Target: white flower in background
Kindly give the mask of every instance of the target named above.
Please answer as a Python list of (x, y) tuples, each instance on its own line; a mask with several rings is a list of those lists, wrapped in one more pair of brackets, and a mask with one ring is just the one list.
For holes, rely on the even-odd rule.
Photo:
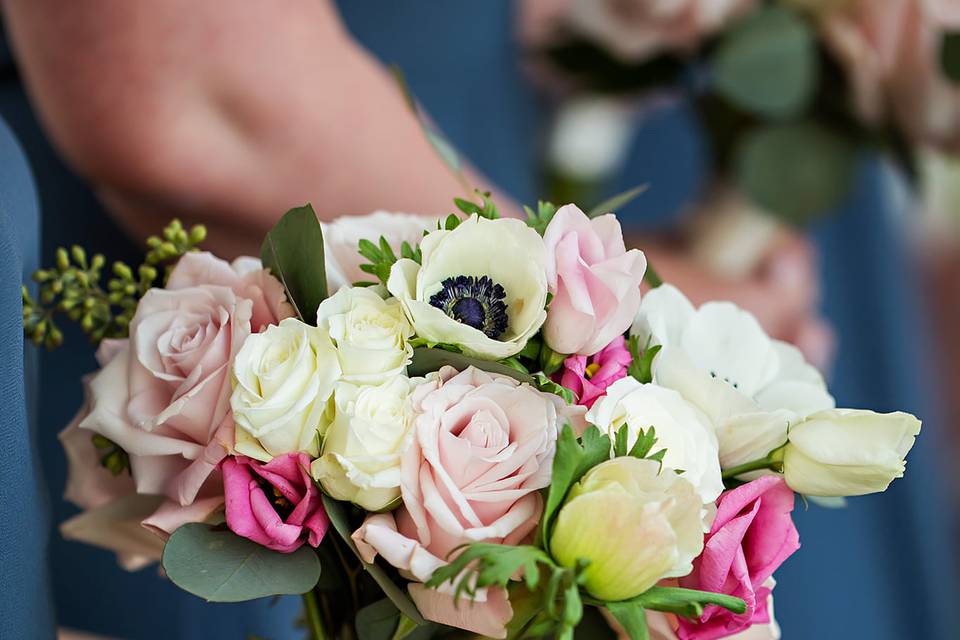
[(628, 448), (633, 446), (640, 430), (646, 432), (653, 426), (657, 440), (653, 452), (665, 447), (666, 453), (662, 461), (665, 467), (682, 471), (681, 476), (694, 485), (704, 504), (712, 504), (724, 490), (718, 458), (718, 444), (711, 425), (704, 415), (675, 391), (653, 384), (642, 384), (632, 377), (626, 377), (616, 382), (607, 389), (607, 394), (596, 402), (587, 414), (587, 420), (608, 434), (613, 439), (616, 433), (625, 424), (629, 431)]
[(486, 359), (500, 359), (515, 355), (540, 328), (546, 317), (545, 307), (547, 298), (546, 251), (542, 238), (522, 221), (513, 219), (489, 219), (471, 216), (452, 231), (438, 230), (432, 232), (421, 240), (422, 264), (409, 259), (400, 259), (393, 265), (387, 285), (389, 292), (399, 299), (418, 336), (432, 342), (456, 344), (467, 354)]
[(273, 456), (302, 450), (315, 456), (318, 450), (317, 437), (322, 415), (340, 373), (339, 355), (325, 330), (310, 326), (295, 318), (288, 318), (258, 334), (249, 336), (234, 359), (234, 390), (230, 400), (236, 425), (236, 452), (268, 462)]
[(436, 217), (380, 211), (360, 216), (344, 216), (329, 222), (321, 222), (324, 242), (325, 264), (329, 290), (333, 292), (354, 282), (372, 280), (371, 276), (360, 269), (360, 265), (367, 261), (358, 253), (359, 240), (366, 239), (376, 243), (382, 235), (399, 256), (400, 245), (405, 241), (414, 246), (420, 242), (425, 231), (436, 227)]
[(832, 497), (862, 495), (884, 491), (894, 479), (902, 477), (905, 469), (905, 458), (921, 429), (921, 422), (914, 416), (901, 412), (881, 414), (865, 410), (837, 409), (818, 412), (790, 429), (789, 443), (784, 451), (784, 471), (787, 484), (796, 491), (807, 495)]
[(653, 362), (654, 382), (675, 390), (705, 413), (714, 424), (719, 444), (721, 467), (726, 468), (765, 457), (769, 452), (786, 443), (789, 424), (817, 411), (834, 408), (834, 403), (819, 372), (805, 361), (799, 351), (789, 344), (769, 338), (752, 315), (728, 302), (709, 302), (696, 309), (686, 297), (673, 286), (665, 284), (650, 291), (643, 299), (631, 332), (639, 338), (641, 345), (661, 345), (661, 350)]
[(359, 384), (373, 384), (394, 376), (404, 373), (412, 357), (413, 350), (407, 341), (413, 334), (413, 328), (408, 321), (398, 300), (394, 298), (384, 300), (373, 287), (344, 287), (320, 304), (317, 314), (318, 326), (329, 333), (337, 348), (343, 380)]
[(578, 179), (591, 181), (605, 178), (621, 165), (630, 145), (635, 124), (633, 110), (618, 99), (596, 96), (589, 96), (573, 99), (563, 104), (558, 114), (550, 141), (548, 154), (551, 165), (562, 174)]
[(407, 441), (412, 412), (409, 394), (415, 384), (404, 375), (398, 375), (376, 386), (358, 386), (343, 382), (338, 383), (334, 395), (334, 416), (326, 431), (320, 457), (312, 464), (312, 473), (327, 493), (336, 499), (350, 501), (368, 511), (381, 511), (400, 498), (400, 456)]

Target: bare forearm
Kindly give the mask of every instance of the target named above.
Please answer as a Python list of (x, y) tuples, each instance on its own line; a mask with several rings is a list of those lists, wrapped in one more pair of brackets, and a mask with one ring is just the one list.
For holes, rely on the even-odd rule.
[(243, 11), (226, 11), (220, 3), (181, 0), (116, 2), (112, 0), (4, 0), (4, 11), (29, 88), (50, 135), (72, 165), (92, 181), (121, 221), (137, 234), (151, 230), (171, 214), (204, 219), (223, 230), (227, 251), (249, 250), (284, 210), (310, 200), (322, 217), (363, 213), (379, 208), (430, 213), (448, 212), (452, 198), (464, 189), (431, 149), (388, 74), (348, 37), (331, 5), (316, 0), (250, 1), (242, 4)]

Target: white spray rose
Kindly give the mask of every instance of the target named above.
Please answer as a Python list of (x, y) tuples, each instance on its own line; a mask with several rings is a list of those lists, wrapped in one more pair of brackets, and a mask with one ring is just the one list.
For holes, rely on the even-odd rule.
[(451, 231), (437, 230), (424, 237), (420, 245), (422, 256), (421, 264), (409, 259), (400, 259), (393, 265), (387, 285), (390, 292), (400, 300), (418, 336), (432, 342), (454, 344), (470, 355), (486, 359), (500, 359), (515, 355), (540, 328), (546, 317), (545, 307), (547, 298), (546, 251), (541, 235), (518, 219), (489, 219), (472, 216)]
[(654, 427), (657, 440), (653, 450), (667, 449), (662, 464), (671, 469), (682, 470), (681, 476), (694, 485), (704, 504), (713, 504), (724, 489), (718, 458), (718, 444), (712, 426), (703, 414), (675, 391), (652, 384), (641, 384), (631, 376), (619, 380), (607, 389), (607, 393), (594, 404), (587, 415), (587, 420), (613, 437), (623, 425), (627, 425), (629, 431), (628, 448), (633, 446), (641, 430), (645, 432)]
[(353, 287), (344, 287), (320, 304), (317, 314), (318, 327), (327, 331), (337, 347), (342, 373), (342, 380), (359, 384), (373, 384), (394, 376), (403, 374), (412, 357), (413, 349), (406, 341), (413, 335), (413, 328), (405, 316), (398, 300), (394, 298), (384, 300), (373, 288)]
[(406, 376), (398, 375), (376, 386), (358, 386), (343, 382), (338, 383), (334, 395), (334, 417), (325, 434), (321, 457), (312, 464), (312, 473), (328, 494), (337, 499), (350, 501), (368, 511), (378, 511), (384, 509), (400, 498), (400, 455), (409, 439), (408, 435), (411, 416), (410, 393), (414, 384)]
[(709, 302), (696, 309), (676, 287), (664, 284), (645, 295), (630, 334), (638, 336), (642, 345), (661, 345), (661, 350), (653, 362), (654, 382), (675, 390), (705, 413), (714, 424), (719, 444), (721, 467), (726, 468), (761, 458), (786, 442), (789, 425), (814, 412), (834, 407), (834, 400), (827, 390), (822, 377), (792, 345), (769, 338), (752, 315), (729, 302)]
[(894, 479), (902, 477), (905, 469), (905, 458), (921, 429), (921, 423), (915, 416), (901, 412), (881, 414), (865, 410), (839, 409), (819, 412), (791, 428), (783, 462), (786, 482), (794, 491), (813, 496), (855, 496), (884, 491)]
[(260, 460), (270, 460), (273, 456), (301, 450), (316, 456), (318, 448), (317, 434), (326, 403), (341, 372), (336, 349), (325, 331), (294, 318), (287, 318), (263, 332), (249, 336), (234, 359), (234, 390), (230, 401), (237, 427), (235, 448), (238, 452)]

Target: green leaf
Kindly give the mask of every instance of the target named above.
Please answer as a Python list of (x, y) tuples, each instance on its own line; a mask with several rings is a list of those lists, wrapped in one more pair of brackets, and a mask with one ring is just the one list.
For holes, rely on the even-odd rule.
[(311, 590), (318, 581), (321, 569), (319, 560), (313, 549), (305, 545), (293, 553), (286, 554), (271, 550), (227, 530), (218, 530), (202, 523), (189, 523), (178, 528), (165, 545), (162, 558), (162, 566), (168, 577), (180, 588), (211, 602), (237, 602), (278, 595), (300, 594)]
[(353, 530), (345, 515), (339, 502), (324, 494), (322, 498), (325, 510), (333, 526), (334, 530), (360, 561), (363, 567), (380, 587), (384, 593), (402, 613), (418, 624), (424, 624), (424, 620), (414, 604), (403, 590), (395, 584), (379, 566), (364, 562), (351, 536)]
[(412, 377), (421, 376), (437, 371), (444, 366), (451, 366), (460, 371), (472, 366), (488, 372), (508, 376), (525, 383), (535, 385), (535, 379), (531, 375), (499, 362), (478, 359), (460, 353), (456, 353), (442, 349), (422, 347), (414, 349), (413, 359), (408, 368), (408, 375)]
[(454, 598), (458, 601), (463, 593), (473, 598), (477, 589), (492, 586), (507, 587), (512, 577), (522, 568), (525, 585), (532, 590), (538, 586), (540, 572), (537, 564), (543, 564), (551, 568), (556, 568), (555, 562), (542, 550), (530, 545), (517, 546), (489, 543), (473, 543), (464, 547), (462, 552), (454, 558), (446, 565), (438, 568), (426, 583), (427, 587), (436, 588), (449, 581), (454, 585)]
[(633, 603), (648, 609), (672, 613), (690, 618), (697, 618), (702, 614), (704, 606), (711, 604), (725, 608), (734, 613), (740, 614), (746, 611), (746, 603), (742, 599), (722, 594), (675, 587), (663, 587), (655, 586), (637, 597), (625, 602)]
[(590, 219), (608, 213), (612, 213), (617, 211), (628, 204), (648, 189), (648, 184), (643, 184), (610, 197), (601, 202), (593, 207), (587, 214)]
[(740, 189), (754, 202), (771, 213), (797, 224), (806, 223), (836, 207), (849, 191), (855, 176), (857, 156), (854, 145), (846, 138), (813, 122), (801, 121), (788, 124), (763, 126), (751, 132), (744, 138), (736, 151), (735, 163), (736, 181)]
[(606, 603), (605, 607), (623, 628), (630, 640), (649, 640), (649, 631), (643, 606), (630, 601), (625, 602), (612, 602)]
[(571, 390), (555, 382), (547, 377), (541, 372), (534, 374), (537, 389), (547, 393), (551, 393), (560, 397), (568, 404), (575, 404), (577, 399), (576, 394)]
[(652, 366), (653, 360), (662, 347), (659, 345), (648, 346), (640, 355), (638, 340), (636, 336), (631, 336), (628, 341), (628, 348), (633, 356), (633, 360), (628, 368), (628, 375), (643, 383), (649, 383), (653, 381)]
[(792, 10), (782, 7), (766, 7), (753, 12), (734, 26), (723, 38), (712, 59), (717, 92), (735, 105), (751, 113), (765, 117), (782, 118), (795, 116), (801, 113), (809, 103), (816, 85), (819, 71), (814, 34), (807, 21)]
[(389, 598), (384, 598), (364, 607), (357, 612), (355, 621), (358, 640), (391, 640), (399, 625), (400, 619), (400, 612)]
[(284, 286), (289, 300), (301, 320), (310, 325), (316, 324), (316, 313), (320, 303), (327, 297), (327, 284), (324, 263), (324, 252), (322, 230), (313, 208), (307, 205), (289, 210), (265, 237), (261, 249), (261, 259), (263, 264)]
[(553, 464), (551, 481), (541, 522), (542, 546), (549, 551), (549, 538), (553, 517), (562, 504), (571, 486), (580, 480), (586, 472), (598, 464), (610, 458), (611, 443), (609, 437), (601, 432), (597, 427), (590, 425), (578, 441), (570, 425), (564, 425), (557, 443)]
[(941, 66), (946, 77), (954, 83), (960, 83), (960, 32), (953, 32), (944, 34), (941, 46), (940, 55)]
[(537, 212), (527, 206), (523, 207), (527, 217), (527, 224), (541, 235), (543, 235), (547, 227), (557, 211), (557, 207), (553, 203), (545, 201), (538, 201)]
[(648, 260), (644, 275), (644, 281), (652, 288), (657, 288), (663, 284), (663, 280), (648, 259)]

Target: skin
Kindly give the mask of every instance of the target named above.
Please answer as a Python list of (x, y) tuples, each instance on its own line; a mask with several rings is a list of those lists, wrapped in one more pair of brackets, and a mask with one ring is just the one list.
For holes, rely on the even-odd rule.
[[(256, 254), (261, 239), (285, 209), (311, 201), (322, 220), (380, 209), (438, 214), (450, 212), (452, 198), (466, 190), (436, 155), (387, 71), (347, 33), (333, 4), (324, 0), (246, 0), (241, 11), (226, 11), (220, 3), (191, 0), (82, 0), (0, 0), (4, 16), (31, 97), (49, 136), (70, 165), (90, 182), (113, 216), (135, 237), (146, 237), (176, 215), (188, 223), (203, 221), (210, 229), (208, 247), (222, 255)], [(773, 336), (812, 344), (825, 352), (822, 325), (815, 317), (816, 288), (813, 256), (804, 242), (792, 236), (774, 244), (752, 275), (732, 281), (707, 272), (675, 248), (638, 239), (663, 277), (685, 290), (695, 302), (728, 298), (755, 312)], [(470, 170), (466, 181), (492, 191), (503, 213), (517, 215), (520, 208)], [(792, 285), (783, 286), (786, 273)]]

